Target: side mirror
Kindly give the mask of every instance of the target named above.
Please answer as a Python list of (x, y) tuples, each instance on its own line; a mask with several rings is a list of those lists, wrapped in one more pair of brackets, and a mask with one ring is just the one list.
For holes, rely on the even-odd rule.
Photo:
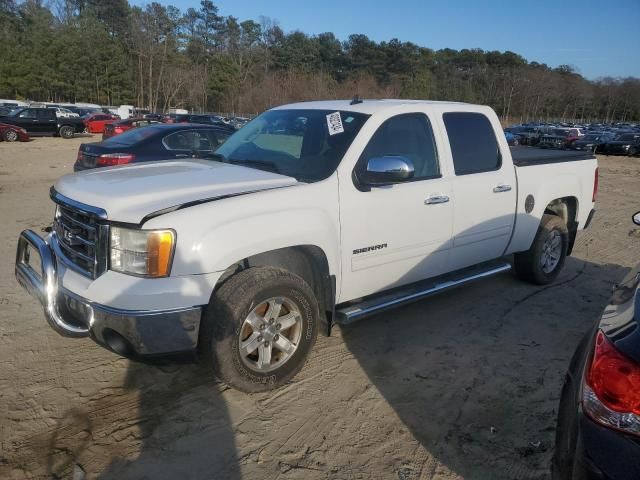
[(633, 216), (632, 218), (633, 222), (637, 225), (640, 225), (640, 212), (636, 212)]
[(374, 186), (380, 186), (403, 182), (412, 178), (414, 174), (414, 167), (412, 163), (408, 158), (400, 156), (384, 156), (380, 157), (374, 157), (368, 160), (366, 171), (362, 173), (360, 179), (365, 185)]

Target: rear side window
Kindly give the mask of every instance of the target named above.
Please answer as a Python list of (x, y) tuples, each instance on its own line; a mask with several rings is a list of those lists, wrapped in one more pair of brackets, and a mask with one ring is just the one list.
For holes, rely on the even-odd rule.
[(443, 118), (450, 144), (453, 158), (454, 167), (456, 175), (463, 175), (498, 170), (501, 165), (501, 157), (494, 131), (488, 118), (484, 114), (467, 112), (452, 112), (443, 114)]
[(377, 130), (362, 154), (360, 161), (365, 165), (368, 160), (374, 157), (389, 156), (402, 156), (410, 160), (414, 167), (414, 180), (432, 178), (440, 176), (437, 153), (431, 125), (425, 114), (412, 113), (398, 115), (386, 120)]

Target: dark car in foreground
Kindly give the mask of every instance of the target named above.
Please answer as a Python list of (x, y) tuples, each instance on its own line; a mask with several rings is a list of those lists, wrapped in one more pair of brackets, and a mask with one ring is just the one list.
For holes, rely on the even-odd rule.
[(74, 166), (74, 171), (148, 161), (167, 160), (182, 158), (203, 157), (209, 155), (233, 133), (234, 129), (228, 127), (188, 124), (155, 124), (144, 127), (132, 129), (122, 134), (97, 143), (82, 144), (79, 149), (76, 162)]
[[(612, 297), (601, 318), (578, 347), (571, 361), (562, 392), (558, 415), (555, 452), (552, 465), (553, 480), (640, 480), (640, 265), (637, 265), (614, 290)], [(640, 225), (640, 211), (634, 217), (634, 223)]]
[(4, 141), (11, 142), (17, 141), (26, 142), (30, 140), (28, 133), (25, 129), (17, 126), (8, 124), (0, 123), (0, 141)]
[(631, 156), (640, 153), (640, 133), (625, 133), (620, 135), (613, 140), (606, 143), (604, 147), (604, 152), (608, 155), (627, 155)]
[(10, 114), (0, 119), (2, 123), (14, 125), (22, 128), (28, 132), (30, 136), (60, 136), (64, 138), (72, 138), (77, 133), (82, 133), (85, 128), (84, 122), (78, 117), (57, 117), (55, 108), (37, 108), (27, 107), (13, 110)]

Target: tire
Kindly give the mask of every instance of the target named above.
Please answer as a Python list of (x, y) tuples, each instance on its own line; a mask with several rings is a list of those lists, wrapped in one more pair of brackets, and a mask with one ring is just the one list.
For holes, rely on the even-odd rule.
[(73, 138), (75, 133), (75, 129), (73, 127), (69, 126), (62, 126), (59, 130), (59, 134), (62, 138), (69, 139)]
[[(233, 276), (215, 291), (203, 315), (199, 344), (202, 360), (223, 382), (236, 389), (247, 393), (268, 391), (282, 386), (294, 377), (301, 369), (316, 340), (320, 318), (318, 304), (313, 291), (303, 279), (285, 270), (268, 267), (255, 267), (243, 271)], [(282, 306), (277, 317), (272, 323), (270, 312), (275, 312), (279, 302)], [(278, 331), (278, 318), (285, 324), (295, 321), (291, 326)], [(285, 338), (288, 342), (287, 348), (296, 347), (288, 354), (281, 347)], [(267, 350), (271, 363), (264, 363)], [(249, 353), (240, 354), (243, 344)]]
[[(542, 219), (531, 248), (525, 252), (516, 253), (514, 257), (514, 264), (516, 273), (521, 280), (540, 285), (550, 284), (558, 276), (564, 265), (568, 251), (569, 237), (567, 226), (561, 218), (555, 215), (545, 214)], [(547, 248), (555, 247), (556, 237), (560, 243), (556, 248), (556, 258), (553, 262), (553, 254), (550, 258)]]
[(14, 142), (18, 140), (18, 136), (17, 132), (11, 129), (9, 129), (5, 131), (4, 136), (4, 140), (8, 142)]

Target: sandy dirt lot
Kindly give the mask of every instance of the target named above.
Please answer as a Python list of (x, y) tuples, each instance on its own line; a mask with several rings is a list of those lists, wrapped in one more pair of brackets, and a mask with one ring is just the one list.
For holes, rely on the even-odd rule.
[(13, 273), (16, 238), (23, 228), (41, 229), (51, 222), (53, 210), (47, 191), (57, 177), (71, 171), (79, 143), (89, 139), (36, 139), (28, 144), (0, 144), (0, 462), (0, 479), (71, 478), (74, 469), (83, 469), (89, 479), (239, 479), (243, 478), (302, 479), (547, 479), (553, 441), (556, 410), (563, 374), (575, 346), (606, 305), (612, 284), (640, 259), (640, 230), (630, 222), (632, 212), (640, 209), (640, 158), (600, 157), (601, 185), (598, 213), (590, 229), (579, 236), (574, 254), (556, 284), (543, 288), (525, 284), (507, 274), (336, 330), (331, 338), (322, 337), (302, 373), (292, 383), (273, 393), (247, 395), (225, 388), (193, 362), (141, 364), (118, 357), (86, 339), (74, 340), (60, 337), (45, 324), (40, 307), (16, 283)]

